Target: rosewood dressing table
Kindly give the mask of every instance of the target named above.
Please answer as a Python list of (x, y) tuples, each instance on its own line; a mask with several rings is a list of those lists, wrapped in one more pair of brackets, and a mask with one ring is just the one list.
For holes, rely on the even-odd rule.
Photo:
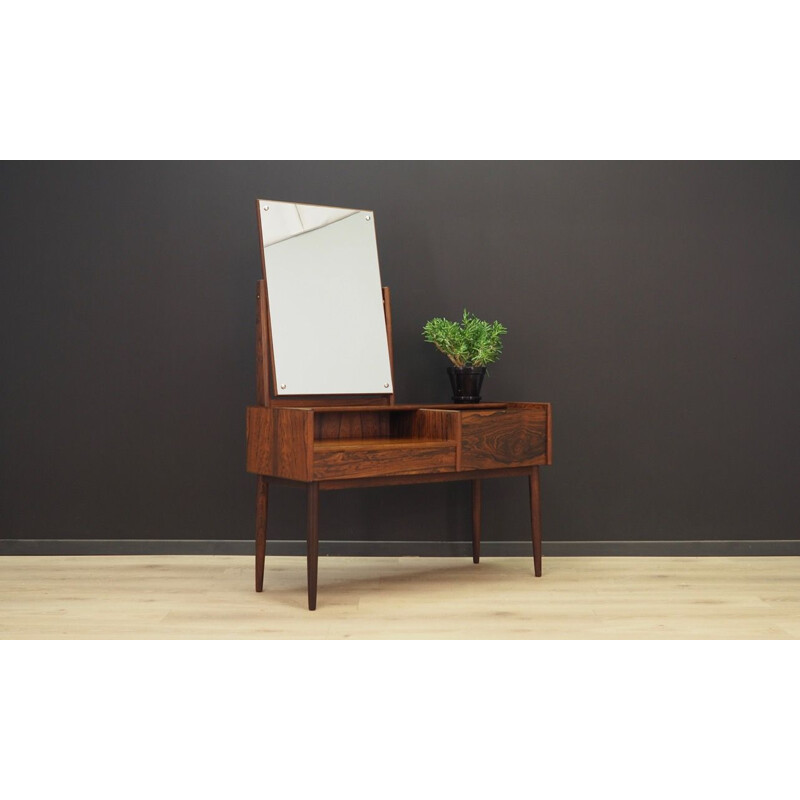
[(480, 559), (481, 482), (489, 478), (525, 476), (529, 483), (534, 575), (542, 574), (539, 467), (551, 463), (551, 411), (549, 403), (507, 403), (395, 405), (393, 388), (391, 312), (389, 290), (380, 286), (373, 212), (258, 200), (264, 278), (257, 283), (256, 332), (257, 405), (247, 408), (247, 470), (257, 475), (255, 591), (263, 591), (269, 484), (303, 487), (307, 494), (307, 572), (309, 609), (316, 609), (320, 492), (359, 487), (470, 480), (472, 488), (472, 554), (475, 565)]

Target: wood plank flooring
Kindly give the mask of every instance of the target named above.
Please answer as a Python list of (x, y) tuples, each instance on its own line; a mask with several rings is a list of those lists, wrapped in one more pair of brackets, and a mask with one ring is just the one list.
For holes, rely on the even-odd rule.
[(535, 579), (530, 558), (484, 558), (478, 566), (468, 558), (320, 558), (318, 606), (315, 612), (307, 611), (305, 558), (267, 557), (263, 594), (253, 590), (253, 558), (240, 556), (109, 556), (31, 557), (0, 557), (0, 639), (795, 639), (800, 638), (800, 557), (664, 558), (547, 558), (542, 579)]

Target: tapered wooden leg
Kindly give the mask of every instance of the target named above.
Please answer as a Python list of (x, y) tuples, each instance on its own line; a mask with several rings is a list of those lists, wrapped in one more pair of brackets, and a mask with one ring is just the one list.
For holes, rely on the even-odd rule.
[(257, 479), (256, 529), (255, 544), (255, 587), (257, 592), (261, 592), (263, 588), (265, 562), (268, 504), (268, 492), (269, 486), (267, 478), (259, 475)]
[(542, 555), (540, 501), (539, 466), (533, 466), (530, 478), (530, 498), (534, 572), (536, 577), (542, 576)]
[(481, 515), (481, 480), (472, 480), (472, 540), (473, 562), (478, 565), (480, 558)]
[(308, 487), (307, 510), (307, 566), (308, 604), (309, 610), (316, 610), (318, 552), (318, 518), (319, 496), (319, 486), (318, 482), (311, 482)]

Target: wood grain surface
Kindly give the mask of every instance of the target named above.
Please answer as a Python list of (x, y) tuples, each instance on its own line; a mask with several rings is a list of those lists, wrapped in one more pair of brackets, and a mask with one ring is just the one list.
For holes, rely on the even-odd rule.
[(321, 442), (315, 447), (313, 472), (315, 480), (402, 475), (424, 474), (456, 470), (456, 448), (454, 443), (425, 440), (399, 439), (375, 439), (370, 440), (353, 440), (348, 447), (346, 442)]
[(332, 440), (386, 437), (391, 436), (392, 428), (392, 419), (398, 415), (367, 410), (362, 410), (346, 412), (328, 412), (324, 410), (315, 410), (314, 425), (314, 440)]
[(290, 408), (276, 408), (274, 412), (274, 447), (273, 466), (275, 474), (297, 480), (308, 481), (312, 479), (313, 412), (307, 410)]
[(252, 406), (247, 408), (246, 423), (246, 468), (248, 472), (264, 475), (274, 474), (275, 470), (274, 459), (274, 448), (273, 415), (272, 409), (260, 406)]
[(544, 464), (547, 459), (547, 404), (532, 404), (528, 407), (513, 407), (497, 410), (464, 411), (461, 415), (461, 469), (486, 469), (494, 467)]

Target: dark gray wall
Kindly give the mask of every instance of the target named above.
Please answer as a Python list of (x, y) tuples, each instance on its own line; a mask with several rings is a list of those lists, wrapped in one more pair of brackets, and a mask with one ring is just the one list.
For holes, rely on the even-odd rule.
[[(800, 165), (792, 163), (5, 163), (1, 168), (0, 296), (1, 367), (0, 535), (7, 538), (250, 538), (255, 480), (244, 472), (244, 407), (254, 401), (253, 336), (254, 290), (260, 269), (255, 197), (375, 209), (383, 282), (392, 288), (398, 402), (447, 402), (446, 360), (420, 338), (421, 325), (434, 315), (458, 315), (463, 306), (509, 327), (505, 354), (486, 380), (484, 399), (550, 401), (554, 408), (554, 466), (543, 471), (544, 529), (547, 540), (797, 538), (800, 515), (800, 346)], [(322, 505), (323, 539), (469, 539), (468, 486), (452, 484), (326, 493)], [(485, 540), (527, 539), (527, 494), (524, 480), (489, 481), (485, 494)], [(275, 488), (270, 519), (272, 538), (303, 538), (303, 493)]]

